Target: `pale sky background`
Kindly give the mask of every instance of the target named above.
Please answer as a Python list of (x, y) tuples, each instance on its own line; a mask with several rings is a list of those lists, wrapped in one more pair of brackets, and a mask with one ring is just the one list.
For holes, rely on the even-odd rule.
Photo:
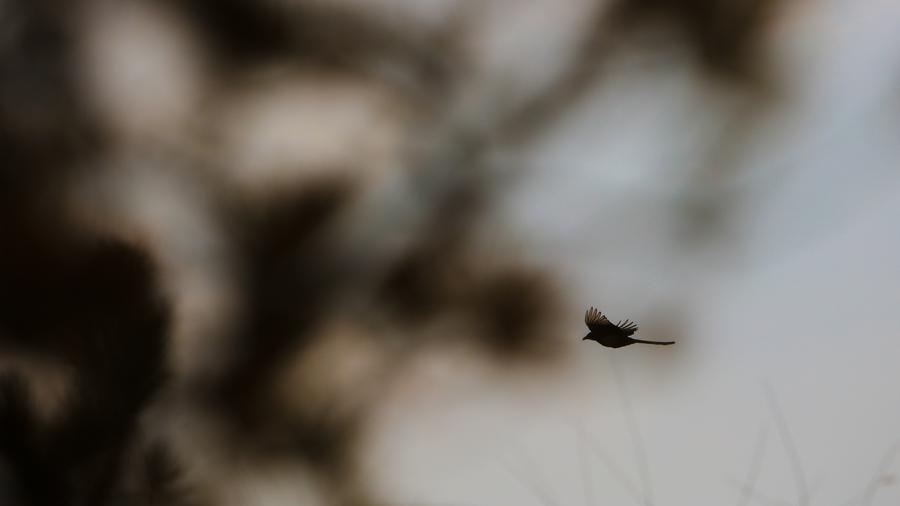
[[(639, 487), (641, 482), (610, 360), (621, 369), (648, 457), (654, 505), (736, 505), (759, 437), (765, 440), (753, 504), (799, 504), (796, 480), (764, 385), (771, 385), (793, 438), (813, 505), (859, 505), (868, 485), (879, 476), (900, 474), (900, 458), (877, 471), (887, 452), (900, 441), (900, 134), (900, 1), (799, 1), (777, 28), (771, 50), (790, 98), (764, 116), (740, 159), (748, 174), (728, 184), (762, 187), (738, 205), (728, 236), (715, 246), (694, 248), (673, 242), (671, 193), (714, 135), (731, 102), (685, 61), (653, 67), (634, 64), (646, 55), (627, 55), (614, 65), (613, 78), (563, 121), (554, 134), (522, 157), (529, 171), (502, 206), (497, 221), (521, 232), (529, 256), (559, 269), (572, 292), (571, 327), (560, 330), (573, 339), (572, 365), (561, 375), (527, 379), (470, 369), (425, 371), (419, 385), (394, 400), (373, 440), (372, 471), (397, 503), (489, 505), (506, 504), (639, 505), (602, 459), (601, 452)], [(683, 332), (676, 347), (610, 350), (577, 340), (584, 335), (581, 311), (595, 304), (615, 318), (636, 318), (648, 339), (670, 337), (652, 334), (654, 317), (677, 318)], [(900, 485), (884, 485), (870, 504), (900, 504)], [(656, 314), (663, 306), (678, 314)]]

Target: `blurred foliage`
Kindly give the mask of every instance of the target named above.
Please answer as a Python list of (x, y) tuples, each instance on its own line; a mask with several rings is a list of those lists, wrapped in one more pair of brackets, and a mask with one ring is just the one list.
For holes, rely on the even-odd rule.
[[(375, 504), (370, 484), (356, 471), (357, 443), (380, 398), (419, 350), (453, 341), (472, 347), (495, 365), (551, 363), (559, 350), (558, 319), (565, 304), (552, 273), (507, 251), (503, 266), (487, 260), (478, 235), (486, 210), (506, 189), (492, 155), (498, 147), (528, 145), (603, 81), (603, 66), (627, 31), (653, 21), (682, 32), (709, 71), (741, 82), (759, 73), (757, 46), (778, 2), (748, 2), (620, 0), (607, 9), (598, 3), (570, 63), (539, 93), (473, 119), (459, 112), (468, 94), (474, 57), (465, 51), (472, 15), (462, 4), (435, 27), (394, 20), (377, 9), (348, 3), (243, 1), (131, 2), (124, 6), (98, 1), (79, 6), (49, 1), (7, 1), (0, 12), (0, 242), (0, 353), (9, 364), (0, 377), (0, 495), (8, 504), (67, 505), (217, 504), (216, 493), (189, 468), (204, 446), (186, 447), (175, 419), (194, 416), (201, 431), (218, 434), (217, 444), (251, 462), (302, 461), (332, 503)], [(350, 160), (323, 167), (295, 166), (258, 193), (244, 178), (266, 182), (266, 158), (250, 159), (249, 169), (227, 154), (236, 146), (222, 134), (224, 113), (241, 94), (265, 93), (264, 83), (307, 78), (326, 92), (335, 81), (384, 98), (388, 112), (360, 135), (372, 137), (391, 127), (401, 134), (380, 161), (335, 138)], [(204, 87), (186, 122), (177, 118), (131, 132), (122, 126), (132, 119), (108, 113), (90, 87), (91, 59), (84, 55), (91, 17), (130, 8), (167, 20), (196, 45)], [(204, 336), (179, 334), (177, 322), (194, 318), (178, 289), (196, 273), (224, 278), (209, 307), (228, 323)], [(40, 362), (69, 373), (66, 393), (49, 412), (36, 409), (34, 400), (46, 379), (35, 373)], [(282, 384), (296, 363), (320, 355), (334, 361), (322, 366), (336, 375)], [(374, 363), (344, 388), (337, 377), (356, 348), (370, 350)], [(213, 365), (194, 375), (172, 355), (194, 339), (209, 345), (191, 350)], [(320, 351), (337, 337), (329, 330), (337, 320), (362, 328), (333, 354)], [(167, 166), (132, 179), (122, 160), (143, 160)], [(253, 138), (252, 123), (237, 115), (238, 139)], [(172, 75), (145, 75), (124, 87), (167, 81)], [(328, 400), (316, 409), (291, 408), (321, 394)], [(706, 221), (710, 212), (705, 202), (690, 211)], [(201, 237), (209, 234), (219, 249), (206, 251)], [(159, 105), (135, 101), (135, 115)], [(142, 181), (169, 180), (165, 191)], [(203, 233), (187, 227), (199, 219)], [(296, 133), (317, 139), (315, 129)], [(230, 480), (224, 463), (220, 480)]]

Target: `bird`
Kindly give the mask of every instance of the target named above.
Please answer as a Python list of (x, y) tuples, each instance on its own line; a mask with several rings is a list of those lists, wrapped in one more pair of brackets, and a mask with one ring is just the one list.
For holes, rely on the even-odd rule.
[(614, 324), (604, 315), (598, 310), (592, 307), (585, 312), (585, 323), (590, 331), (582, 340), (590, 340), (595, 341), (606, 347), (614, 348), (618, 348), (637, 343), (660, 345), (670, 345), (676, 343), (673, 341), (667, 341), (665, 342), (636, 339), (631, 337), (638, 329), (637, 324), (630, 320), (619, 321), (618, 323)]

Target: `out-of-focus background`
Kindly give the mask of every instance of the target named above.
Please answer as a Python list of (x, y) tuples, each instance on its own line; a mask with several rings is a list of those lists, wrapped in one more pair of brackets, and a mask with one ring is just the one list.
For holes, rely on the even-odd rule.
[[(0, 502), (5, 505), (701, 505), (888, 505), (900, 502), (900, 372), (900, 3), (889, 0), (570, 0), (282, 0), (88, 1), (8, 0), (0, 2)], [(584, 341), (583, 311), (592, 304), (616, 319), (639, 321), (639, 338), (678, 341), (676, 346), (609, 349)]]

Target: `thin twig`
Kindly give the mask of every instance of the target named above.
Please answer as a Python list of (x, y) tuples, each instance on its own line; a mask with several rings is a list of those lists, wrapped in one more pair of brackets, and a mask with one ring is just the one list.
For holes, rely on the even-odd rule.
[(531, 490), (540, 503), (546, 506), (557, 506), (557, 502), (553, 500), (552, 496), (548, 491), (539, 478), (533, 476), (529, 479), (521, 469), (518, 469), (510, 463), (506, 462), (505, 468), (511, 475), (519, 481), (527, 488)]
[(594, 506), (593, 485), (592, 479), (589, 470), (589, 461), (585, 446), (586, 444), (586, 438), (583, 424), (579, 423), (577, 429), (577, 448), (579, 455), (580, 467), (582, 478), (582, 482), (584, 489), (585, 506)]
[(763, 458), (767, 441), (767, 430), (765, 426), (761, 426), (759, 430), (753, 454), (752, 455), (746, 478), (738, 502), (738, 506), (747, 506), (754, 493), (754, 489), (760, 472)]
[(820, 471), (811, 481), (809, 489), (809, 500), (810, 504), (814, 503), (818, 494), (822, 491), (823, 486), (826, 482), (826, 475)]
[(900, 444), (896, 443), (885, 452), (873, 478), (870, 481), (864, 493), (861, 503), (862, 506), (870, 506), (874, 500), (876, 493), (880, 489), (883, 482), (884, 475), (892, 464), (900, 448)]
[(798, 506), (809, 506), (809, 490), (807, 485), (806, 476), (797, 448), (788, 426), (786, 419), (779, 403), (774, 389), (766, 382), (765, 390), (772, 414), (775, 420), (780, 437), (790, 462), (797, 492), (798, 498)]
[(600, 447), (595, 444), (592, 448), (600, 459), (601, 459), (609, 471), (623, 486), (635, 502), (635, 503), (639, 505), (643, 502), (641, 494), (638, 489), (621, 468), (616, 465), (609, 455), (602, 451)]
[(615, 359), (614, 355), (610, 354), (610, 360), (623, 410), (626, 417), (626, 424), (632, 442), (643, 491), (644, 504), (647, 506), (652, 506), (654, 502), (652, 495), (652, 486), (648, 460), (642, 436), (631, 403), (624, 375)]
[[(754, 488), (751, 492), (751, 498), (760, 504), (768, 506), (792, 506), (791, 503), (785, 500), (774, 498), (765, 494)], [(728, 484), (738, 491), (743, 491), (746, 485), (736, 478), (732, 478), (727, 479)]]

